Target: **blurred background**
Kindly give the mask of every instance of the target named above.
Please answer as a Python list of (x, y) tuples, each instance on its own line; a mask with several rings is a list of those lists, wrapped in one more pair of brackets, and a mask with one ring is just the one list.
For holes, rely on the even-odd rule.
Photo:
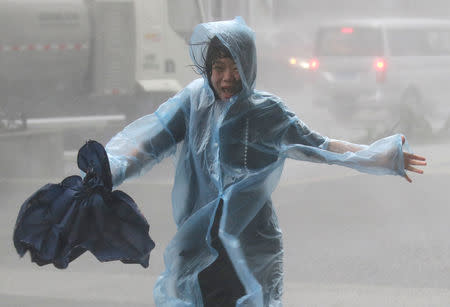
[(142, 177), (125, 183), (119, 188), (133, 197), (150, 223), (150, 233), (157, 245), (152, 253), (148, 269), (120, 263), (99, 263), (91, 254), (85, 253), (65, 270), (31, 264), (28, 254), (20, 260), (11, 241), (18, 210), (28, 196), (45, 184), (59, 182), (66, 176), (80, 173), (76, 165), (77, 150), (90, 138), (105, 143), (130, 121), (156, 110), (158, 106), (198, 76), (192, 69), (188, 49), (189, 38), (195, 25), (202, 22), (242, 17), (255, 32), (258, 57), (258, 76), (255, 88), (276, 94), (311, 128), (331, 138), (369, 144), (388, 134), (405, 133), (412, 151), (429, 158), (423, 176), (412, 175), (413, 185), (395, 176), (368, 176), (342, 167), (287, 161), (281, 181), (273, 199), (284, 235), (285, 257), (285, 306), (450, 306), (450, 260), (449, 197), (446, 191), (450, 177), (450, 113), (448, 77), (450, 73), (450, 2), (442, 0), (277, 0), (0, 0), (0, 194), (2, 206), (0, 240), (0, 306), (153, 306), (152, 288), (158, 275), (164, 270), (163, 251), (175, 232), (171, 209), (171, 193), (175, 159), (166, 159)]

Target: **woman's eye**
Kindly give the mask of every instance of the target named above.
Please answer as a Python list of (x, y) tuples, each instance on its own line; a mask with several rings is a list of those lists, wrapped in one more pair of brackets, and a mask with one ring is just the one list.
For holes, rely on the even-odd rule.
[(224, 67), (220, 66), (213, 66), (213, 69), (217, 71), (221, 71), (220, 72), (224, 70)]

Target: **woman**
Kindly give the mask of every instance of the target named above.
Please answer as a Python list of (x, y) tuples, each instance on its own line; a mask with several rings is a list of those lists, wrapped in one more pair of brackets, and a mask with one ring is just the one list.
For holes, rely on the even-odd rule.
[(283, 252), (281, 234), (270, 196), (278, 182), (286, 158), (347, 166), (366, 173), (399, 175), (411, 181), (405, 170), (423, 173), (412, 165), (425, 165), (425, 158), (403, 152), (404, 136), (396, 135), (382, 139), (369, 146), (328, 139), (311, 130), (286, 108), (278, 97), (254, 89), (256, 76), (256, 53), (253, 33), (239, 17), (234, 20), (201, 24), (196, 27), (191, 39), (190, 55), (202, 76), (165, 103), (154, 113), (140, 118), (110, 140), (106, 147), (113, 177), (113, 183), (116, 187), (126, 179), (141, 174), (168, 155), (177, 152), (178, 160), (172, 197), (177, 233), (165, 251), (166, 270), (159, 278), (154, 290), (156, 306), (281, 306), (283, 269), (282, 264)]

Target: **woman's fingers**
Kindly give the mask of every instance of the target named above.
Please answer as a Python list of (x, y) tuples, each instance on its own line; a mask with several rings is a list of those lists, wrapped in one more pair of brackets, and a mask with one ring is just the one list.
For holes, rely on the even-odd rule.
[[(404, 157), (405, 169), (419, 174), (424, 174), (423, 170), (414, 167), (411, 165), (416, 165), (423, 166), (427, 165), (426, 158), (422, 156), (405, 152), (404, 153)], [(405, 179), (410, 183), (412, 182), (411, 178), (406, 174), (404, 175)], [(405, 139), (402, 135), (402, 145), (403, 143), (404, 145)]]
[(424, 161), (410, 160), (409, 159), (408, 164), (413, 165), (420, 165), (425, 166), (428, 164)]
[(406, 174), (405, 173), (405, 178), (410, 184), (412, 181), (408, 175)]
[(405, 152), (404, 153), (405, 158), (409, 159), (413, 159), (417, 160), (426, 161), (426, 158), (425, 157), (414, 154), (409, 153)]
[(419, 169), (416, 168), (409, 165), (410, 166), (408, 166), (404, 169), (421, 174), (423, 174), (423, 170)]

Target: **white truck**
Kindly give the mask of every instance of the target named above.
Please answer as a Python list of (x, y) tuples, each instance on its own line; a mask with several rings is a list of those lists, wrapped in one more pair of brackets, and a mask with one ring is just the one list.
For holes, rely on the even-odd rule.
[(77, 0), (0, 0), (0, 112), (11, 115), (20, 113), (30, 117), (43, 117), (98, 114), (125, 114), (132, 118), (146, 110), (150, 110), (163, 99), (177, 91), (193, 78), (193, 71), (187, 66), (190, 62), (185, 37), (193, 28), (190, 24), (185, 28), (172, 29), (169, 18), (176, 20), (181, 11), (169, 11), (171, 1), (155, 0), (93, 0), (89, 1)]

